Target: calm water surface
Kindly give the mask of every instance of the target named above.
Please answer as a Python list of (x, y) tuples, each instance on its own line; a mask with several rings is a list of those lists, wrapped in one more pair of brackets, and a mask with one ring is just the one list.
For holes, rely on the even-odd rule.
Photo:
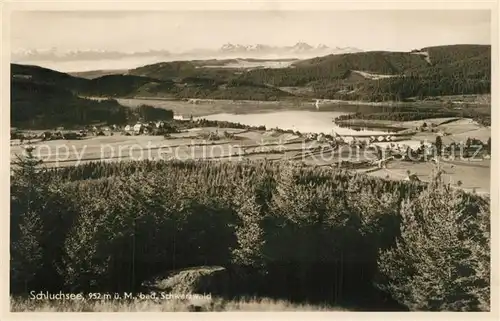
[(257, 126), (264, 125), (268, 129), (273, 128), (290, 129), (302, 132), (308, 132), (330, 134), (334, 131), (341, 135), (374, 135), (387, 134), (387, 131), (367, 130), (356, 130), (348, 128), (342, 128), (334, 124), (332, 120), (337, 117), (347, 113), (339, 112), (326, 112), (304, 111), (281, 111), (276, 112), (249, 114), (235, 114), (223, 113), (210, 115), (196, 118), (204, 118), (210, 120), (214, 120), (234, 122), (252, 126)]
[(201, 102), (194, 104), (184, 101), (180, 101), (149, 99), (117, 99), (120, 104), (130, 107), (135, 107), (145, 104), (160, 108), (170, 109), (177, 115), (189, 116), (193, 115), (195, 119), (204, 118), (210, 120), (216, 120), (234, 122), (252, 126), (259, 126), (264, 125), (268, 129), (272, 128), (291, 129), (296, 131), (332, 134), (332, 130), (341, 135), (381, 135), (389, 133), (388, 129), (371, 128), (362, 130), (351, 128), (341, 128), (333, 123), (333, 119), (341, 115), (357, 112), (368, 112), (379, 111), (381, 107), (365, 106), (343, 105), (321, 105), (322, 110), (316, 110), (313, 102), (303, 103), (298, 105), (288, 102), (229, 101), (221, 100), (216, 100), (209, 102)]

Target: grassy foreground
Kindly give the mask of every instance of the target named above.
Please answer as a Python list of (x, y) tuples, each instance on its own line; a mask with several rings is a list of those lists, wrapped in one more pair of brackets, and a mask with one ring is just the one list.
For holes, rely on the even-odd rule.
[(113, 300), (109, 301), (95, 300), (80, 301), (48, 300), (32, 300), (28, 298), (16, 297), (11, 297), (11, 312), (122, 312), (193, 312), (197, 311), (201, 312), (234, 311), (253, 311), (257, 312), (276, 311), (348, 311), (339, 307), (323, 305), (298, 304), (283, 300), (277, 300), (266, 298), (253, 298), (237, 300), (225, 300), (220, 298), (216, 298), (195, 304), (200, 310), (194, 310), (193, 301), (176, 299), (156, 301), (152, 300), (129, 300), (117, 301)]

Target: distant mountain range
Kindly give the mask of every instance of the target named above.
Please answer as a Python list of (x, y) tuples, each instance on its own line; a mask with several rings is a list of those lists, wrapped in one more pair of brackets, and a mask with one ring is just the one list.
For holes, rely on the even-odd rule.
[(339, 47), (331, 48), (323, 44), (319, 44), (318, 46), (312, 46), (303, 42), (299, 42), (292, 46), (287, 46), (281, 47), (264, 45), (260, 44), (254, 45), (236, 45), (229, 43), (222, 46), (219, 50), (220, 53), (250, 54), (263, 55), (280, 55), (294, 57), (300, 57), (304, 55), (315, 56), (321, 56), (331, 54), (351, 53), (364, 51), (360, 49), (351, 47)]
[(261, 44), (250, 45), (234, 44), (228, 43), (223, 45), (217, 49), (195, 49), (177, 53), (166, 50), (154, 50), (131, 52), (96, 50), (61, 51), (55, 48), (43, 50), (20, 50), (12, 52), (11, 57), (11, 61), (17, 63), (33, 63), (39, 61), (84, 61), (135, 58), (155, 58), (159, 61), (167, 61), (187, 59), (240, 58), (309, 58), (331, 54), (336, 54), (360, 52), (364, 50), (351, 47), (337, 47), (331, 48), (323, 44), (313, 46), (304, 42), (299, 42), (292, 46), (273, 46)]

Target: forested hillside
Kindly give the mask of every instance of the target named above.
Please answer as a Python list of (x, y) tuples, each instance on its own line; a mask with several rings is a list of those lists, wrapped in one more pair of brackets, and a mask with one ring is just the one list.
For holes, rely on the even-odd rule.
[(116, 104), (108, 101), (100, 104), (83, 101), (75, 96), (128, 97), (160, 97), (177, 99), (196, 98), (242, 100), (276, 100), (317, 98), (374, 101), (401, 101), (446, 95), (487, 94), (491, 92), (491, 46), (481, 45), (457, 45), (424, 48), (410, 52), (386, 52), (378, 51), (325, 56), (297, 62), (287, 68), (270, 68), (250, 69), (218, 67), (228, 61), (181, 61), (160, 63), (129, 70), (125, 75), (108, 75), (91, 79), (80, 78), (37, 66), (11, 65), (12, 83), (12, 106), (13, 122), (24, 123), (32, 114), (35, 118), (58, 114), (54, 119), (61, 122), (73, 117), (82, 121), (100, 118), (117, 122), (123, 119), (123, 113)]
[[(233, 271), (227, 286), (211, 294), (226, 297), (242, 296), (274, 297), (301, 302), (327, 302), (370, 310), (391, 309), (468, 311), (489, 310), (489, 199), (443, 185), (438, 179), (430, 185), (418, 183), (389, 181), (327, 168), (298, 167), (285, 163), (255, 162), (241, 163), (219, 162), (158, 162), (94, 163), (47, 172), (33, 170), (37, 163), (25, 158), (20, 162), (11, 181), (11, 293), (18, 294), (33, 290), (75, 292), (141, 291), (142, 282), (167, 271), (199, 266), (216, 265)], [(376, 288), (385, 291), (386, 295), (377, 294)], [(390, 303), (390, 297), (399, 304)]]
[(96, 101), (79, 98), (71, 92), (63, 88), (53, 85), (36, 83), (31, 81), (14, 79), (11, 83), (11, 126), (17, 127), (38, 128), (49, 128), (61, 126), (87, 125), (94, 123), (112, 123), (120, 124), (126, 122), (127, 118), (127, 108), (123, 107), (113, 100)]
[[(483, 45), (455, 45), (424, 48), (410, 52), (387, 52), (379, 51), (332, 55), (299, 61), (286, 68), (264, 68), (249, 70), (243, 70), (224, 68), (205, 68), (201, 62), (169, 62), (150, 65), (131, 70), (129, 74), (168, 80), (179, 80), (188, 77), (192, 79), (199, 77), (223, 83), (237, 79), (253, 86), (262, 85), (277, 87), (306, 87), (314, 89), (309, 97), (320, 98), (379, 101), (390, 100), (402, 100), (414, 97), (418, 99), (431, 96), (466, 94), (484, 94), (490, 92), (491, 54), (491, 46)], [(353, 78), (353, 72), (366, 72), (369, 76)]]
[(147, 72), (138, 72), (136, 76), (133, 71), (126, 75), (107, 75), (91, 79), (80, 78), (48, 69), (35, 66), (28, 66), (13, 64), (11, 66), (12, 81), (20, 79), (37, 84), (49, 85), (72, 92), (76, 95), (85, 96), (114, 97), (133, 97), (137, 96), (150, 97), (160, 97), (177, 99), (190, 98), (224, 99), (241, 100), (279, 100), (293, 95), (279, 89), (261, 84), (256, 84), (246, 81), (241, 81), (234, 75), (236, 71), (228, 68), (196, 68), (196, 64), (192, 62), (175, 62), (164, 64), (169, 67), (160, 68), (161, 72), (156, 70), (155, 65), (143, 67)]
[(164, 120), (171, 119), (173, 115), (172, 111), (146, 106), (142, 106), (138, 108), (128, 108), (121, 105), (114, 99), (94, 100), (81, 98), (69, 90), (51, 84), (34, 82), (28, 79), (13, 79), (11, 83), (11, 126), (20, 128), (45, 129), (62, 126), (67, 128), (83, 126), (93, 124), (124, 124), (144, 118), (145, 110), (149, 120), (159, 119)]
[[(458, 45), (427, 48), (409, 53), (375, 52), (369, 52), (341, 55), (332, 55), (295, 63), (293, 68), (270, 70), (254, 70), (241, 76), (257, 83), (268, 83), (277, 86), (309, 86), (313, 88), (315, 97), (339, 99), (379, 101), (392, 100), (400, 101), (412, 97), (421, 98), (431, 96), (468, 94), (484, 94), (490, 92), (491, 54), (491, 46), (467, 45)], [(373, 77), (352, 81), (351, 76), (353, 71), (363, 71), (373, 74)]]

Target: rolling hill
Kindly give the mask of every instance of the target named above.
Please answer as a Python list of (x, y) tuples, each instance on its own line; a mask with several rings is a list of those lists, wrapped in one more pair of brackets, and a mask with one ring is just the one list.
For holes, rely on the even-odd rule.
[(114, 100), (107, 100), (99, 101), (84, 99), (77, 96), (68, 90), (54, 85), (34, 82), (26, 79), (13, 79), (11, 83), (11, 126), (26, 128), (51, 128), (61, 126), (65, 126), (70, 127), (78, 125), (85, 125), (95, 123), (122, 123), (126, 121), (128, 112), (127, 108), (120, 105)]
[[(332, 55), (296, 62), (289, 68), (270, 70), (266, 69), (249, 71), (241, 77), (256, 83), (264, 83), (279, 87), (309, 87), (313, 89), (312, 96), (322, 98), (377, 101), (384, 100), (401, 100), (406, 98), (415, 97), (421, 98), (431, 96), (486, 93), (490, 93), (490, 83), (491, 61), (490, 46), (468, 45), (458, 45), (424, 48), (417, 51), (403, 53), (399, 52), (367, 52), (339, 55)], [(373, 77), (380, 74), (384, 77)], [(359, 74), (365, 76), (360, 79)], [(359, 75), (353, 75), (355, 71)], [(358, 76), (356, 80), (352, 78)]]
[[(285, 68), (207, 68), (205, 61), (181, 61), (153, 64), (130, 70), (127, 74), (165, 80), (180, 81), (185, 78), (192, 79), (198, 78), (211, 79), (215, 82), (231, 82), (235, 80), (252, 85), (252, 89), (261, 86), (266, 86), (311, 98), (379, 101), (386, 100), (403, 100), (414, 97), (419, 99), (434, 96), (464, 94), (484, 94), (490, 92), (491, 54), (491, 45), (453, 45), (423, 48), (409, 52), (392, 52), (376, 51), (331, 55), (298, 61)], [(205, 96), (206, 92), (200, 91), (200, 95)]]
[[(233, 67), (239, 59), (179, 61), (159, 63), (129, 70), (122, 74), (108, 74), (89, 79), (34, 66), (11, 64), (12, 88), (12, 123), (28, 123), (32, 115), (42, 123), (50, 123), (49, 118), (58, 119), (54, 122), (64, 122), (69, 119), (75, 122), (103, 119), (117, 122), (124, 119), (124, 113), (116, 102), (110, 100), (100, 103), (79, 98), (84, 96), (117, 97), (158, 97), (175, 99), (196, 98), (240, 100), (272, 100), (317, 98), (372, 101), (400, 101), (447, 95), (490, 94), (491, 78), (491, 45), (455, 45), (430, 47), (408, 52), (390, 52), (378, 51), (331, 55), (293, 62), (283, 68), (259, 68)], [(246, 59), (258, 63), (258, 59)]]
[(68, 128), (96, 123), (123, 124), (135, 120), (140, 109), (134, 110), (119, 104), (116, 100), (110, 99), (98, 100), (86, 99), (81, 96), (122, 97), (134, 92), (138, 88), (150, 84), (156, 80), (143, 77), (111, 75), (90, 80), (72, 76), (67, 74), (36, 66), (31, 66), (11, 64), (11, 126), (23, 128), (42, 129), (64, 126)]
[[(249, 81), (241, 82), (236, 81), (235, 70), (230, 68), (214, 68), (214, 64), (227, 62), (228, 61), (196, 61), (165, 63), (143, 67), (138, 70), (132, 70), (124, 74), (105, 75), (100, 77), (89, 79), (82, 78), (36, 66), (12, 64), (11, 69), (12, 79), (21, 79), (39, 84), (54, 86), (71, 92), (76, 95), (83, 96), (114, 97), (130, 97), (141, 96), (170, 98), (174, 99), (193, 98), (223, 99), (262, 100), (276, 100), (292, 96), (291, 94), (274, 87), (261, 84), (255, 84)], [(210, 64), (210, 68), (202, 68), (206, 64)]]

